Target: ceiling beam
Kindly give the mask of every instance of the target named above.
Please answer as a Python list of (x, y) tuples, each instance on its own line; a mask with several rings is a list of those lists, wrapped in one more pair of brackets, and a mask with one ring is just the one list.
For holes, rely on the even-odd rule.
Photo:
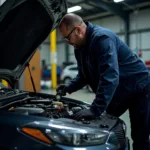
[(116, 15), (120, 17), (124, 20), (126, 20), (128, 17), (127, 13), (124, 11), (122, 9), (118, 4), (112, 3), (106, 4), (108, 3), (101, 1), (103, 0), (85, 0), (90, 4), (92, 5), (90, 6), (93, 6), (101, 8)]
[[(82, 10), (84, 11), (83, 14), (85, 12), (87, 16), (92, 14), (96, 12), (88, 9), (86, 9), (82, 7)], [(86, 3), (84, 2), (83, 0), (81, 4), (81, 2), (75, 4), (79, 5), (84, 4)], [(74, 6), (74, 3), (68, 2), (67, 2), (70, 6)], [(81, 15), (81, 17), (82, 17), (82, 16)]]

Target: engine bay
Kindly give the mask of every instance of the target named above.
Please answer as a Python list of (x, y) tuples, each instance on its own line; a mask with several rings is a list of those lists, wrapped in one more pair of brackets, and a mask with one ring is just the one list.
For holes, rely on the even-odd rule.
[(6, 110), (26, 115), (30, 115), (41, 116), (46, 117), (59, 119), (57, 118), (71, 118), (72, 115), (80, 110), (88, 106), (83, 105), (75, 104), (75, 102), (66, 101), (66, 103), (63, 99), (63, 101), (57, 99), (57, 96), (40, 94), (38, 92), (38, 94), (22, 91), (15, 89), (1, 89), (0, 92), (0, 110)]
[(12, 89), (2, 88), (4, 89), (0, 89), (0, 110), (6, 110), (26, 115), (33, 115), (46, 117), (53, 118), (57, 118), (55, 119), (62, 118), (71, 118), (72, 115), (82, 109), (84, 109), (89, 106), (85, 105), (81, 105), (74, 102), (62, 100), (61, 99), (59, 100), (58, 101), (57, 96), (52, 95), (48, 95), (39, 93), (35, 93), (23, 91), (21, 91), (17, 89)]
[(29, 92), (23, 91), (16, 89), (15, 89), (4, 88), (0, 89), (0, 111), (7, 111), (17, 113), (24, 115), (30, 115), (43, 117), (57, 119), (64, 121), (67, 121), (79, 124), (85, 124), (89, 126), (96, 127), (108, 130), (110, 130), (117, 124), (121, 121), (120, 119), (111, 115), (105, 113), (100, 116), (96, 118), (87, 119), (83, 118), (79, 121), (74, 120), (72, 116), (76, 113), (82, 109), (89, 109), (90, 104), (84, 103), (84, 102), (68, 98), (63, 97), (59, 97), (59, 95), (54, 95), (39, 93)]

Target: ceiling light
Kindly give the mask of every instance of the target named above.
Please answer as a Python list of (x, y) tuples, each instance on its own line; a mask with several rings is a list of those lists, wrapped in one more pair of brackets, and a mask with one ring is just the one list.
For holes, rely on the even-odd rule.
[(124, 1), (125, 0), (114, 0), (115, 4), (116, 3)]
[(1, 5), (7, 0), (0, 0), (0, 5)]
[(67, 12), (68, 10), (68, 14), (69, 13), (77, 11), (82, 9), (82, 7), (80, 6), (76, 6), (68, 8)]

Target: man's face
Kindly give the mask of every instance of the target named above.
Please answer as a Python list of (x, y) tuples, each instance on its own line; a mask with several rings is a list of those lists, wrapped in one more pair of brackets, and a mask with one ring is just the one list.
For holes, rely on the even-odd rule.
[(79, 26), (77, 26), (71, 29), (67, 29), (65, 25), (61, 25), (61, 27), (59, 27), (60, 32), (62, 36), (67, 43), (71, 45), (75, 48), (79, 48), (83, 47), (84, 43), (83, 45), (83, 39), (80, 33), (81, 27)]

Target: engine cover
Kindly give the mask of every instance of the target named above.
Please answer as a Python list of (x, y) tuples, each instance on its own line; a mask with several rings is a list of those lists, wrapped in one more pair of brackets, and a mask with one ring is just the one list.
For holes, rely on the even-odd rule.
[(28, 115), (32, 115), (41, 116), (45, 116), (45, 112), (44, 109), (40, 108), (36, 108), (22, 107), (18, 107), (12, 110), (14, 111), (14, 112), (23, 114)]

